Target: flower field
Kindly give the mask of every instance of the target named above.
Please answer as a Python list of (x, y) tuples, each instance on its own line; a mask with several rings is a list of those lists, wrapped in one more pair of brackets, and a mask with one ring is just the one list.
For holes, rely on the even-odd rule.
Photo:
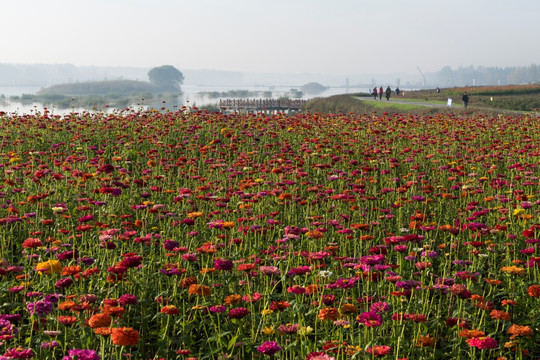
[(0, 190), (0, 359), (297, 359), (540, 359), (540, 123), (537, 115), (508, 116), (367, 114), (228, 115), (195, 111), (160, 112), (139, 110), (104, 113), (84, 113), (53, 117), (45, 110), (32, 115), (0, 114), (2, 179)]

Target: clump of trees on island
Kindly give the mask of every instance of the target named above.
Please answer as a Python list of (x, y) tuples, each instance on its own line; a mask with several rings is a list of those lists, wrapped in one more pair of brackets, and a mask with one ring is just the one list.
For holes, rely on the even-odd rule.
[(40, 90), (37, 94), (24, 94), (20, 97), (16, 96), (10, 97), (12, 101), (33, 102), (39, 102), (50, 105), (54, 105), (60, 108), (97, 106), (109, 105), (117, 107), (123, 107), (143, 99), (150, 100), (157, 96), (164, 98), (177, 97), (182, 94), (181, 87), (184, 80), (183, 74), (172, 65), (164, 65), (148, 70), (148, 81), (126, 80), (114, 80), (79, 82), (54, 85)]

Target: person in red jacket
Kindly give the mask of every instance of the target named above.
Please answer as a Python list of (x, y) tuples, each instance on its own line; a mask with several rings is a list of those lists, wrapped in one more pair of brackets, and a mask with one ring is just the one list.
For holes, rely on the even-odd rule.
[(383, 90), (384, 92), (382, 85), (379, 90), (379, 99), (382, 100)]

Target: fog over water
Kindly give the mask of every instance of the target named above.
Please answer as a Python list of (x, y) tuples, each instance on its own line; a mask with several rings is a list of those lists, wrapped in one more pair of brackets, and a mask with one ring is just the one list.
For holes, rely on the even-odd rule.
[[(162, 99), (155, 96), (152, 100), (144, 99), (137, 103), (128, 105), (129, 107), (152, 106), (158, 109), (164, 106), (174, 111), (174, 105), (178, 108), (182, 106), (194, 106), (213, 105), (219, 103), (220, 98), (224, 99), (228, 97), (219, 97), (215, 98), (204, 95), (205, 92), (226, 92), (232, 90), (247, 90), (251, 92), (272, 92), (271, 98), (289, 97), (291, 87), (267, 86), (193, 86), (182, 86), (183, 95), (174, 100), (166, 99), (166, 105), (161, 104)], [(34, 94), (39, 91), (41, 87), (0, 87), (0, 96), (4, 95), (5, 99), (0, 101), (0, 110), (8, 113), (17, 112), (17, 114), (29, 114), (38, 111), (43, 112), (43, 108), (45, 107), (54, 114), (65, 114), (74, 111), (80, 112), (85, 111), (91, 111), (91, 108), (60, 108), (53, 106), (48, 106), (38, 102), (23, 102), (11, 100), (10, 97), (25, 94)], [(344, 87), (331, 87), (326, 90), (316, 94), (310, 94), (304, 93), (300, 99), (308, 100), (317, 97), (325, 97), (339, 94), (365, 92), (368, 92), (369, 88), (365, 87), (349, 87), (348, 89)], [(97, 110), (106, 111), (113, 111), (115, 108), (107, 108), (100, 106)], [(260, 93), (259, 96), (252, 96), (248, 99), (265, 99)]]

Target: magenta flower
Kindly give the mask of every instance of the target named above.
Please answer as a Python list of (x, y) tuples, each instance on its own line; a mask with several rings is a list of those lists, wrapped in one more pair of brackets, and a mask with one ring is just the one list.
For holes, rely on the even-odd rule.
[(357, 317), (356, 321), (368, 327), (377, 327), (382, 325), (382, 320), (381, 316), (377, 313), (373, 311), (368, 311), (370, 312), (365, 312), (361, 314)]
[(487, 337), (483, 337), (471, 338), (466, 340), (469, 345), (473, 347), (475, 347), (479, 349), (492, 349), (497, 347), (498, 345), (496, 341), (488, 336)]
[(63, 358), (62, 360), (101, 360), (101, 358), (97, 353), (97, 352), (93, 350), (81, 349), (72, 349), (68, 351), (68, 355)]
[(227, 271), (229, 271), (233, 269), (234, 265), (232, 261), (227, 259), (216, 259), (214, 262), (214, 268), (218, 270)]
[(249, 310), (245, 308), (241, 307), (239, 308), (234, 308), (229, 311), (228, 317), (231, 318), (236, 319), (240, 319), (248, 315), (249, 314)]
[(56, 283), (56, 287), (59, 288), (65, 288), (69, 287), (73, 284), (73, 280), (71, 278), (67, 277), (66, 278), (62, 278), (57, 281)]
[(34, 354), (32, 349), (23, 349), (19, 347), (17, 348), (8, 349), (4, 355), (4, 356), (8, 358), (19, 359), (26, 359), (33, 358)]
[(271, 356), (273, 355), (282, 349), (276, 342), (272, 341), (265, 341), (263, 344), (257, 347), (257, 351), (262, 354)]

